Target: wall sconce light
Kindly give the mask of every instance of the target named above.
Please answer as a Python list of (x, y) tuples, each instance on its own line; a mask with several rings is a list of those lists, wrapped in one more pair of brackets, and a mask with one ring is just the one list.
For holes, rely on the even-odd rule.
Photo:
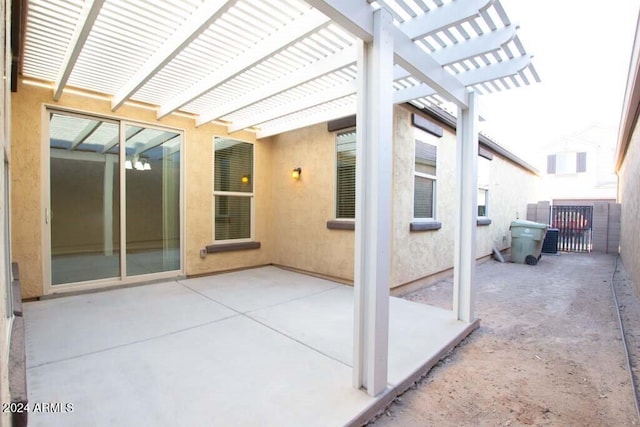
[(131, 160), (126, 160), (125, 163), (125, 169), (129, 170), (133, 169), (133, 166)]
[(143, 170), (151, 170), (151, 167), (149, 162), (147, 161), (145, 162), (144, 162), (143, 166)]
[(291, 174), (291, 177), (296, 180), (298, 180), (300, 177), (302, 171), (300, 167), (294, 168)]
[(244, 175), (241, 177), (241, 181), (244, 185), (245, 184), (249, 183), (249, 177), (248, 175)]

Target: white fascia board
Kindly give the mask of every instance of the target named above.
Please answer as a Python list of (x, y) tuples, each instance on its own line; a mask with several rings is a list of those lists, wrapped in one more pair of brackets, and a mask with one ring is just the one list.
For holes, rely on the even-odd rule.
[(213, 120), (218, 119), (241, 109), (269, 98), (318, 78), (325, 75), (353, 64), (356, 60), (356, 55), (355, 48), (349, 47), (325, 59), (293, 72), (263, 86), (253, 91), (246, 93), (239, 97), (216, 108), (199, 115), (196, 121), (196, 126), (200, 126)]
[(58, 101), (68, 80), (78, 58), (90, 33), (103, 5), (106, 0), (87, 0), (84, 5), (72, 36), (69, 42), (67, 50), (54, 85), (54, 100)]
[(339, 108), (321, 112), (302, 117), (296, 120), (288, 121), (284, 123), (265, 128), (259, 131), (256, 136), (259, 139), (306, 127), (313, 125), (348, 116), (354, 115), (356, 112), (356, 103), (344, 106)]
[(469, 86), (511, 76), (517, 74), (531, 64), (531, 56), (527, 55), (523, 56), (504, 61), (485, 67), (463, 73), (457, 75), (459, 81), (463, 83), (465, 86)]
[(213, 73), (167, 103), (161, 106), (156, 117), (160, 119), (183, 106), (207, 92), (241, 74), (265, 59), (281, 51), (303, 39), (327, 25), (331, 21), (317, 11), (311, 9), (298, 19), (281, 28), (271, 36), (259, 42), (249, 51), (243, 53), (219, 70)]
[(432, 10), (422, 15), (402, 23), (399, 27), (409, 37), (414, 40), (466, 21), (475, 16), (478, 16), (481, 10), (485, 10), (493, 4), (494, 0), (458, 0)]
[(121, 106), (139, 89), (147, 82), (161, 69), (180, 53), (185, 47), (211, 26), (211, 24), (221, 16), (236, 3), (236, 0), (218, 0), (205, 3), (191, 15), (169, 39), (164, 42), (160, 50), (154, 53), (138, 71), (123, 86), (114, 96), (111, 102), (111, 108), (113, 111)]
[(350, 81), (337, 86), (317, 93), (312, 96), (308, 96), (288, 104), (267, 110), (243, 120), (234, 122), (228, 127), (228, 132), (232, 133), (258, 124), (263, 123), (307, 109), (351, 95), (356, 93), (356, 85), (355, 81)]
[(446, 48), (435, 51), (431, 54), (433, 58), (441, 64), (446, 65), (461, 61), (494, 51), (510, 41), (514, 38), (516, 34), (517, 26), (511, 25), (511, 26), (503, 28), (463, 42), (454, 45)]

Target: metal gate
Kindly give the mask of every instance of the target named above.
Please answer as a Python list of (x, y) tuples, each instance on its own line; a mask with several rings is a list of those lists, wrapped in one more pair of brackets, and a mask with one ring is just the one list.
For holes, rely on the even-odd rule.
[(570, 252), (590, 252), (592, 248), (592, 230), (593, 206), (551, 206), (550, 215), (550, 221), (551, 227), (558, 229), (558, 250)]

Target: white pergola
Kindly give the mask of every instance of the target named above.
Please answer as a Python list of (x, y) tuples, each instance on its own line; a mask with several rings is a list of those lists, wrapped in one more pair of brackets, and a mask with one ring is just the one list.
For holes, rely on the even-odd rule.
[(159, 119), (176, 112), (194, 117), (196, 127), (213, 121), (227, 126), (229, 133), (251, 128), (262, 138), (357, 113), (357, 185), (355, 283), (354, 386), (376, 396), (387, 387), (388, 327), (391, 226), (393, 105), (409, 102), (419, 108), (452, 101), (458, 108), (457, 206), (454, 272), (454, 314), (459, 321), (473, 321), (473, 290), (475, 266), (476, 180), (478, 142), (477, 119), (477, 96), (527, 85), (540, 80), (500, 0), (83, 0), (29, 0), (21, 72), (23, 76), (49, 82), (56, 101), (67, 87), (109, 95), (113, 111), (130, 101), (154, 106)]

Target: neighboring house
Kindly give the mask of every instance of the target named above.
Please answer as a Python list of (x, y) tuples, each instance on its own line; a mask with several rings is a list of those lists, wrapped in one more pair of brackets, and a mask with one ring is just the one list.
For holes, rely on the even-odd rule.
[(620, 253), (626, 269), (635, 284), (636, 295), (640, 295), (640, 241), (638, 237), (640, 228), (640, 127), (638, 121), (638, 117), (640, 113), (640, 25), (636, 30), (627, 82), (616, 153), (616, 171), (619, 177), (618, 196), (618, 201), (621, 205), (621, 224)]
[[(262, 3), (254, 16), (251, 2), (138, 2), (103, 2), (73, 4), (31, 0), (27, 19), (14, 15), (12, 56), (6, 45), (3, 66), (13, 93), (4, 88), (0, 169), (0, 280), (3, 300), (9, 295), (9, 260), (20, 264), (23, 298), (275, 264), (350, 282), (354, 279), (354, 247), (360, 247), (362, 266), (374, 278), (356, 286), (375, 295), (358, 308), (388, 305), (388, 288), (409, 289), (417, 282), (458, 266), (456, 319), (473, 321), (472, 272), (475, 259), (509, 247), (509, 222), (525, 216), (527, 204), (538, 200), (536, 170), (477, 132), (477, 95), (527, 85), (540, 79), (498, 0), (473, 9), (459, 3), (435, 2), (431, 9), (448, 8), (434, 23), (426, 6), (415, 22), (409, 14), (390, 8), (376, 9), (365, 1), (355, 2), (279, 0)], [(368, 359), (371, 376), (365, 388), (374, 396), (386, 388), (385, 330), (376, 330), (376, 345), (365, 348), (353, 368), (362, 372)], [(460, 132), (456, 138), (453, 117), (431, 106), (444, 97), (457, 102)], [(365, 318), (359, 332), (385, 322), (383, 309)], [(0, 325), (3, 338), (10, 327), (10, 303), (4, 302)], [(235, 31), (238, 24), (253, 26), (264, 15), (259, 31)], [(387, 249), (391, 259), (376, 263), (374, 249)], [(370, 155), (355, 159), (356, 140), (367, 134), (359, 149)], [(358, 226), (359, 236), (353, 232), (356, 206), (361, 206)], [(359, 201), (378, 202), (373, 209), (364, 209)], [(6, 348), (0, 346), (1, 364), (6, 367)], [(354, 130), (356, 111), (364, 129)], [(359, 193), (355, 187), (356, 169), (361, 176)], [(389, 261), (390, 275), (380, 265)], [(391, 21), (406, 21), (402, 28)]]
[(617, 178), (614, 172), (614, 143), (616, 136), (615, 129), (599, 125), (592, 125), (582, 130), (560, 138), (547, 145), (540, 147), (540, 153), (545, 157), (540, 159), (540, 164), (545, 166), (542, 175), (542, 182), (541, 195), (543, 199), (549, 200), (555, 205), (591, 205), (595, 202), (614, 202), (616, 198)]

